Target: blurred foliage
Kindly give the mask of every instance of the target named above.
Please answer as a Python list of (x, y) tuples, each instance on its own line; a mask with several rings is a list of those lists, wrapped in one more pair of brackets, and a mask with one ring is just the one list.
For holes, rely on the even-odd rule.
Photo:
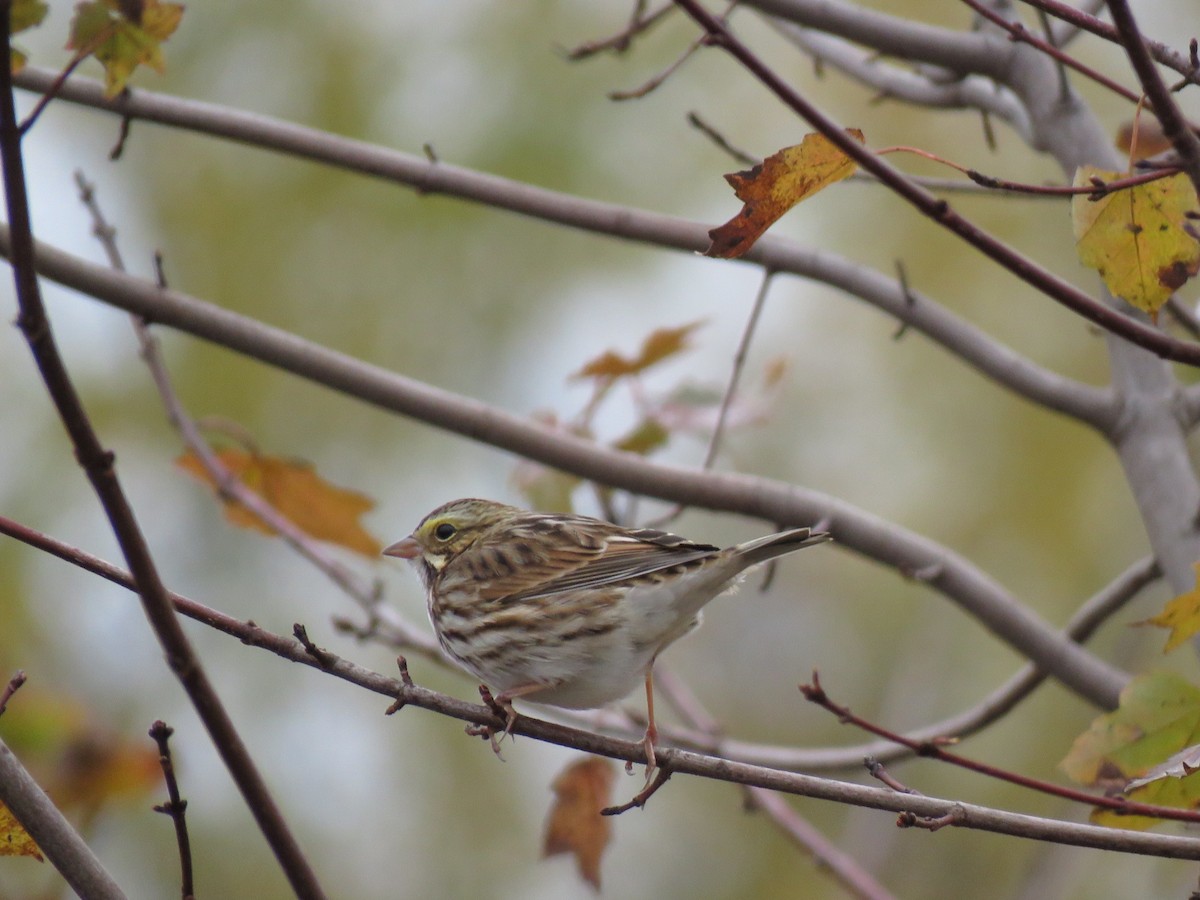
[[(592, 388), (569, 377), (610, 347), (631, 348), (654, 330), (706, 318), (693, 349), (645, 374), (645, 390), (660, 396), (687, 382), (722, 385), (760, 277), (753, 269), (627, 244), (145, 123), (134, 123), (122, 160), (108, 163), (118, 120), (54, 103), (26, 141), (44, 238), (99, 259), (69, 185), (76, 166), (95, 178), (132, 270), (145, 274), (152, 248), (162, 248), (172, 287), (418, 379), (524, 414), (551, 409), (564, 419), (586, 404)], [(796, 143), (807, 130), (719, 53), (700, 54), (639, 102), (609, 103), (606, 92), (638, 86), (667, 66), (695, 35), (675, 16), (624, 54), (568, 64), (560, 50), (621, 28), (627, 4), (461, 2), (345, 5), (267, 2), (190, 7), (162, 77), (136, 72), (132, 83), (357, 137), (533, 184), (717, 223), (728, 217), (730, 159), (685, 123), (692, 108), (754, 155)], [(796, 481), (844, 498), (969, 555), (1055, 623), (1146, 550), (1119, 466), (1091, 433), (999, 391), (922, 337), (833, 291), (782, 277), (774, 284), (746, 372), (785, 356), (791, 365), (766, 424), (729, 435), (717, 466)], [(444, 895), (592, 896), (567, 859), (539, 862), (539, 835), (565, 751), (518, 740), (501, 763), (457, 724), (411, 710), (385, 720), (386, 703), (189, 625), (214, 678), (332, 894), (365, 898)], [(862, 739), (800, 701), (794, 685), (816, 667), (846, 703), (897, 728), (916, 726), (977, 701), (1021, 662), (938, 596), (881, 568), (835, 553), (782, 570), (768, 595), (752, 589), (711, 608), (706, 627), (666, 656), (733, 736), (793, 743), (851, 743)], [(133, 741), (155, 717), (172, 722), (203, 896), (291, 895), (168, 671), (131, 595), (0, 540), (0, 676), (18, 667), (88, 708), (101, 724)], [(337, 636), (328, 621), (353, 609), (282, 547), (233, 532), (215, 505), (171, 466), (179, 452), (120, 315), (58, 291), (50, 308), (69, 362), (140, 514), (171, 587), (281, 633), (303, 620), (315, 642), (381, 671), (394, 672), (393, 653)], [(378, 411), (190, 338), (166, 335), (166, 353), (189, 411), (240, 420), (267, 446), (310, 460), (331, 480), (379, 501), (365, 525), (386, 540), (403, 535), (420, 513), (456, 495), (517, 499), (513, 457)], [(901, 258), (910, 283), (1043, 364), (1095, 384), (1108, 378), (1102, 340), (1078, 320), (978, 258), (879, 188), (849, 181), (808, 200), (774, 227), (782, 234), (891, 272)], [(834, 897), (842, 894), (730, 787), (673, 779), (642, 814), (619, 817), (601, 871), (612, 897)], [(1066, 897), (1181, 894), (1193, 872), (1182, 864), (1063, 850), (974, 833), (898, 833), (888, 815), (796, 800), (796, 807), (903, 896), (1018, 896), (1043, 877)], [(5, 373), (0, 504), (5, 513), (114, 560), (118, 555), (15, 331), (0, 334)], [(738, 27), (792, 83), (882, 144), (915, 144), (988, 173), (1033, 183), (1063, 175), (1000, 127), (994, 153), (974, 115), (916, 111), (813, 68), (752, 15), (739, 13)], [(1095, 711), (1052, 685), (964, 750), (1046, 778)], [(142, 806), (107, 810), (95, 824), (117, 877), (140, 897), (177, 891), (170, 824)], [(961, 197), (954, 207), (1065, 276), (1091, 285), (1075, 258), (1065, 203)], [(898, 776), (923, 792), (1052, 815), (1083, 816), (1045, 799), (917, 762), (896, 767)], [(1096, 639), (1097, 652), (1135, 669), (1158, 654), (1156, 635), (1110, 627)], [(753, 536), (762, 526), (691, 511), (671, 528), (719, 544)], [(36, 64), (64, 63), (65, 4), (54, 4), (46, 26), (21, 35)], [(381, 568), (389, 601), (416, 619), (424, 602), (411, 572)], [(883, 5), (938, 24), (967, 24), (969, 13), (930, 1)], [(415, 661), (417, 682), (474, 698), (469, 680)], [(706, 449), (702, 435), (655, 448), (664, 458), (695, 465)], [(635, 434), (640, 421), (632, 402), (597, 424), (607, 435)], [(1085, 87), (1114, 133), (1129, 109)], [(0, 896), (28, 894), (28, 883), (0, 862)], [(1165, 600), (1152, 591), (1117, 622), (1147, 617)], [(1119, 58), (1089, 49), (1102, 68)], [(1189, 13), (1182, 0), (1157, 15)], [(617, 797), (636, 781), (618, 776)]]

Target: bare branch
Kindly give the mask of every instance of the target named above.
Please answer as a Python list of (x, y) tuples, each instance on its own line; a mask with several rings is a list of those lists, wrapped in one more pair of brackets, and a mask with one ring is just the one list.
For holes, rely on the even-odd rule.
[[(658, 753), (661, 764), (670, 766), (671, 772), (870, 808), (888, 810), (926, 819), (952, 817), (956, 826), (1056, 843), (1171, 858), (1200, 860), (1200, 839), (1133, 832), (1008, 812), (941, 798), (910, 794), (756, 766), (682, 750), (664, 748)], [(181, 613), (237, 638), (242, 644), (265, 649), (283, 658), (320, 670), (387, 698), (481, 726), (501, 729), (505, 722), (486, 706), (466, 703), (431, 690), (382, 675), (330, 654), (320, 663), (298, 641), (266, 631), (253, 623), (241, 621), (172, 593), (171, 598)], [(603, 756), (640, 763), (645, 761), (641, 743), (612, 739), (522, 715), (514, 722), (513, 733)], [(0, 517), (0, 529), (126, 587), (133, 585), (129, 575), (99, 560)]]
[(169, 747), (169, 739), (174, 731), (161, 720), (156, 720), (149, 730), (149, 735), (156, 743), (169, 799), (165, 804), (156, 805), (153, 810), (167, 815), (172, 819), (176, 837), (181, 869), (181, 895), (184, 900), (192, 900), (195, 893), (191, 850), (185, 815), (188, 802), (181, 797)]
[(781, 19), (771, 18), (767, 21), (781, 34), (808, 55), (837, 69), (853, 79), (878, 91), (881, 99), (894, 99), (926, 107), (956, 109), (968, 108), (979, 109), (1007, 122), (1028, 142), (1031, 137), (1027, 111), (1012, 93), (989, 78), (973, 76), (947, 80), (930, 78), (918, 71), (911, 71), (881, 60), (877, 53), (863, 49), (843, 39)]
[[(403, 183), (423, 193), (438, 192), (586, 230), (695, 253), (709, 246), (708, 226), (673, 217), (568, 195), (336, 136), (300, 126), (213, 105), (140, 91), (124, 95), (116, 103), (104, 100), (100, 84), (76, 77), (62, 87), (62, 99), (139, 118), (225, 137)], [(922, 331), (987, 375), (1032, 400), (1106, 430), (1114, 410), (1110, 392), (1078, 383), (1039, 367), (923, 296), (916, 305), (896, 294), (894, 283), (838, 256), (813, 250), (783, 239), (765, 237), (743, 259), (775, 272), (795, 274), (831, 284), (873, 303), (916, 330)], [(29, 66), (18, 75), (18, 82), (35, 90), (53, 74)]]
[[(1066, 640), (967, 559), (940, 544), (874, 516), (840, 499), (787, 483), (740, 474), (708, 472), (653, 462), (633, 454), (616, 451), (349, 357), (254, 320), (173, 291), (162, 291), (134, 277), (98, 267), (39, 243), (37, 261), (46, 276), (113, 305), (221, 345), (384, 408), (607, 485), (669, 501), (754, 516), (782, 525), (825, 521), (839, 544), (907, 573), (930, 572), (929, 586), (949, 597), (996, 635), (1090, 701), (1114, 708), (1127, 675)], [(886, 282), (901, 307), (908, 303), (893, 280)], [(7, 252), (6, 234), (0, 229), (0, 255)]]

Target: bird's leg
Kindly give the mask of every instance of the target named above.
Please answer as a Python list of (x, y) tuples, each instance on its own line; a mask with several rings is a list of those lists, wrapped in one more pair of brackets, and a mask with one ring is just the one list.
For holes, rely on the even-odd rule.
[(497, 712), (503, 714), (506, 720), (506, 726), (502, 738), (512, 736), (514, 727), (518, 714), (513, 706), (512, 701), (517, 698), (538, 692), (553, 686), (542, 683), (533, 683), (506, 690), (494, 695), (491, 704)]
[(646, 781), (648, 785), (657, 766), (655, 750), (655, 744), (657, 743), (658, 733), (655, 721), (653, 694), (652, 663), (645, 673), (645, 685), (647, 705), (647, 726), (642, 743), (646, 757)]

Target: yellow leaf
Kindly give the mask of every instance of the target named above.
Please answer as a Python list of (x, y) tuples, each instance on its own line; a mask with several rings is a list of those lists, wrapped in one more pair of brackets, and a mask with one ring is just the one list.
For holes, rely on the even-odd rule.
[[(856, 164), (823, 135), (815, 133), (807, 135), (799, 145), (784, 148), (749, 170), (725, 175), (726, 179), (744, 205), (740, 213), (728, 222), (708, 232), (712, 243), (704, 254), (720, 258), (736, 258), (745, 254), (769, 227), (796, 204), (831, 184), (846, 178), (856, 169)], [(862, 131), (847, 128), (846, 133), (862, 144), (865, 140)]]
[(29, 856), (43, 862), (43, 856), (33, 839), (24, 829), (4, 803), (0, 802), (0, 856)]
[[(262, 497), (284, 517), (309, 536), (338, 545), (372, 558), (379, 555), (382, 545), (360, 525), (359, 517), (374, 507), (374, 501), (362, 494), (334, 486), (320, 477), (308, 463), (252, 454), (242, 450), (229, 448), (217, 453), (218, 459), (233, 476)], [(235, 525), (272, 535), (276, 532), (249, 510), (237, 503), (226, 503), (226, 517)], [(212, 483), (199, 459), (189, 451), (177, 460), (177, 464), (186, 471), (212, 487)]]
[(1151, 624), (1165, 628), (1170, 628), (1171, 632), (1162, 652), (1168, 653), (1200, 631), (1200, 564), (1193, 564), (1197, 574), (1197, 584), (1193, 589), (1170, 600), (1159, 614), (1138, 624)]
[[(1170, 296), (1200, 269), (1200, 243), (1185, 230), (1186, 213), (1197, 210), (1196, 193), (1187, 175), (1181, 174), (1108, 194), (1094, 201), (1082, 194), (1072, 197), (1072, 214), (1078, 254), (1082, 263), (1098, 271), (1111, 293), (1154, 316)], [(1088, 186), (1095, 177), (1107, 182), (1124, 176), (1085, 165), (1076, 171), (1075, 186)]]
[(79, 53), (93, 55), (105, 68), (105, 95), (112, 98), (124, 90), (131, 73), (140, 65), (148, 65), (160, 74), (166, 69), (160, 45), (176, 30), (185, 8), (177, 3), (163, 3), (158, 0), (90, 0), (77, 4), (67, 47)]
[(573, 378), (595, 378), (609, 380), (638, 374), (653, 365), (688, 348), (688, 340), (692, 333), (706, 323), (701, 320), (673, 328), (659, 328), (646, 337), (637, 355), (633, 357), (627, 357), (611, 350), (590, 361), (574, 374)]
[[(1184, 749), (1200, 742), (1200, 690), (1173, 673), (1156, 673), (1135, 677), (1122, 693), (1118, 709), (1095, 719), (1086, 732), (1077, 738), (1061, 766), (1071, 779), (1084, 785), (1123, 788), (1131, 781), (1147, 774)], [(1130, 799), (1160, 805), (1195, 809), (1200, 803), (1200, 779), (1190, 776), (1182, 778), (1162, 778), (1139, 787), (1130, 794)], [(1146, 817), (1115, 814), (1110, 811), (1096, 810), (1092, 820), (1116, 827), (1134, 829), (1150, 827), (1159, 820)]]
[(556, 798), (547, 820), (543, 848), (544, 857), (569, 852), (575, 856), (580, 875), (596, 889), (600, 889), (600, 862), (611, 836), (610, 820), (599, 813), (608, 805), (615, 774), (611, 762), (602, 758), (589, 756), (570, 765), (559, 774), (552, 785)]

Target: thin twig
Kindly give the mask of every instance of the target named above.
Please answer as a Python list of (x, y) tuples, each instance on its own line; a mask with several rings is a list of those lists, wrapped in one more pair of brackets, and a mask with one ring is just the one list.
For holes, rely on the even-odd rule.
[[(700, 467), (702, 471), (709, 471), (715, 462), (748, 354), (749, 348), (758, 324), (775, 272), (768, 268), (763, 271), (763, 277), (734, 355), (730, 375), (706, 453)], [(687, 506), (678, 504), (670, 510), (650, 523), (651, 527), (661, 528), (679, 516)]]
[(148, 731), (149, 735), (156, 743), (169, 799), (167, 803), (154, 806), (154, 811), (168, 815), (172, 820), (175, 832), (181, 868), (181, 895), (184, 900), (192, 900), (195, 894), (192, 857), (185, 815), (188, 802), (181, 797), (169, 746), (169, 739), (174, 731), (161, 720), (156, 720)]
[(834, 702), (823, 689), (818, 674), (814, 671), (811, 683), (799, 687), (805, 699), (836, 715), (840, 721), (904, 746), (921, 757), (933, 759), (1045, 794), (1078, 803), (1111, 810), (1120, 814), (1144, 816), (1186, 822), (1194, 824), (1200, 823), (1200, 811), (1135, 802), (1122, 797), (1099, 796), (1020, 774), (945, 750), (941, 741), (916, 742), (856, 715), (847, 707)]
[[(1121, 44), (1121, 38), (1117, 29), (1111, 24), (1059, 0), (1022, 0), (1020, 1), (1045, 12), (1077, 28), (1116, 44)], [(1146, 40), (1147, 47), (1156, 61), (1173, 69), (1185, 77), (1185, 83), (1196, 83), (1197, 67), (1191, 64), (1188, 59), (1173, 49), (1159, 42)]]
[(0, 717), (4, 714), (8, 702), (18, 689), (25, 684), (27, 678), (23, 670), (17, 670), (0, 693)]
[[(399, 614), (382, 605), (382, 586), (378, 579), (367, 582), (337, 559), (318, 541), (312, 538), (274, 507), (267, 499), (236, 477), (221, 460), (204, 437), (198, 424), (187, 411), (175, 390), (160, 344), (142, 316), (132, 315), (131, 319), (142, 357), (150, 372), (169, 422), (198, 461), (223, 501), (242, 506), (275, 532), (294, 550), (315, 567), (358, 605), (367, 614), (367, 626), (356, 629), (357, 635), (370, 636), (384, 624), (394, 646), (405, 646), (410, 639), (421, 645), (428, 645), (420, 631), (399, 618)], [(80, 199), (92, 217), (94, 234), (104, 250), (110, 265), (115, 271), (126, 271), (116, 238), (116, 229), (107, 220), (99, 203), (94, 186), (77, 170), (75, 177)], [(160, 288), (167, 288), (161, 257), (156, 255), (156, 268)]]
[(620, 31), (610, 37), (597, 39), (580, 44), (565, 52), (566, 59), (573, 61), (582, 60), (607, 50), (622, 53), (628, 49), (634, 38), (643, 33), (662, 20), (676, 7), (670, 1), (648, 14), (644, 12), (648, 0), (636, 0), (627, 25)]
[[(607, 96), (610, 100), (621, 101), (636, 99), (640, 99), (658, 88), (672, 75), (698, 50), (704, 45), (706, 39), (702, 37), (692, 42), (671, 64), (637, 88), (623, 91), (610, 91)], [(720, 19), (724, 22), (740, 0), (731, 0)]]
[(687, 122), (707, 137), (720, 149), (729, 155), (740, 164), (751, 166), (759, 165), (762, 160), (733, 146), (719, 131), (709, 124), (694, 110), (687, 114)]
[(1177, 103), (1160, 76), (1126, 0), (1107, 0), (1107, 4), (1122, 43), (1165, 136), (1172, 144), (1181, 159), (1182, 166), (1189, 176), (1196, 191), (1200, 194), (1200, 139), (1184, 117)]

